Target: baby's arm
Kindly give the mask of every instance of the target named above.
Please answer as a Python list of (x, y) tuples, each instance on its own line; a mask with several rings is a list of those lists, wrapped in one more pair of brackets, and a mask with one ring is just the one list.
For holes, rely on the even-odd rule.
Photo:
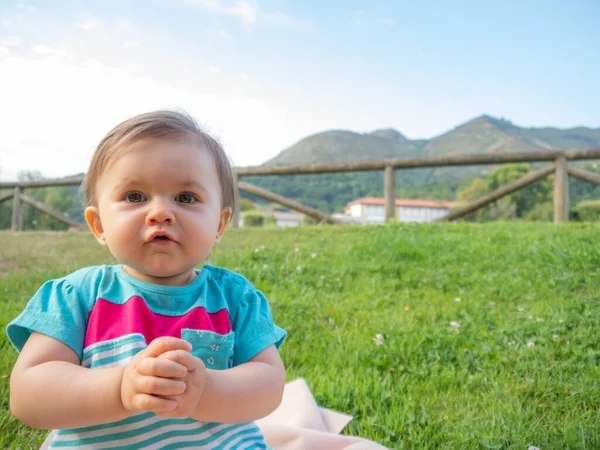
[(167, 351), (178, 350), (188, 353), (190, 347), (187, 342), (173, 338), (163, 338), (153, 341), (148, 348), (137, 354), (127, 366), (102, 369), (90, 369), (79, 366), (79, 357), (71, 348), (56, 339), (34, 332), (26, 342), (12, 371), (10, 387), (10, 407), (13, 414), (25, 423), (35, 428), (64, 429), (91, 426), (121, 420), (137, 412), (162, 412), (174, 409), (176, 404), (156, 395), (178, 395), (185, 389), (180, 381), (167, 378), (182, 378), (188, 370), (177, 362), (177, 351), (172, 352), (175, 356), (172, 361), (158, 361), (157, 356)]
[[(197, 405), (189, 417), (201, 421), (228, 423), (242, 423), (252, 421), (264, 417), (276, 409), (281, 401), (286, 378), (285, 369), (275, 345), (271, 345), (244, 364), (225, 370), (217, 370), (203, 369), (204, 365), (199, 360), (199, 373), (205, 372), (201, 394), (195, 401)], [(176, 401), (180, 400), (187, 401), (186, 396), (194, 390), (190, 389), (180, 396), (168, 397)], [(162, 416), (173, 416), (170, 412), (165, 412)]]

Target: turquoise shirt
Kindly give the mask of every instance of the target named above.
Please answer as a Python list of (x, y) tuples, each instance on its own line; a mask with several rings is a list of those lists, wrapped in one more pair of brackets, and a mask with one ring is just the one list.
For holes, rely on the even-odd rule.
[[(93, 369), (126, 365), (133, 356), (146, 347), (153, 339), (163, 336), (172, 336), (189, 341), (192, 345), (192, 354), (201, 358), (208, 369), (223, 370), (245, 363), (270, 345), (280, 346), (286, 333), (274, 324), (268, 302), (262, 293), (254, 288), (248, 280), (234, 272), (208, 265), (204, 266), (190, 286), (174, 287), (150, 284), (133, 278), (119, 265), (84, 268), (63, 278), (46, 282), (31, 299), (23, 312), (7, 326), (7, 335), (19, 352), (33, 331), (53, 337), (68, 346), (80, 357), (81, 365)], [(199, 448), (263, 449), (267, 446), (258, 427), (253, 423), (235, 425), (199, 422), (192, 419), (164, 419), (150, 413), (133, 416), (120, 422), (72, 430), (59, 430), (49, 447), (78, 449), (113, 448), (131, 449), (144, 448)]]

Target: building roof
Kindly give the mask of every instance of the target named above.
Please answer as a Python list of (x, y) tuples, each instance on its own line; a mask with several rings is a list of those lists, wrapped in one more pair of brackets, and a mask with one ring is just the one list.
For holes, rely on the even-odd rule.
[[(455, 202), (443, 201), (422, 200), (416, 199), (396, 199), (395, 203), (396, 206), (415, 207), (444, 208), (450, 208), (454, 206)], [(357, 204), (370, 205), (384, 205), (385, 201), (384, 198), (374, 197), (367, 197), (363, 198), (357, 199), (347, 204), (347, 207)]]

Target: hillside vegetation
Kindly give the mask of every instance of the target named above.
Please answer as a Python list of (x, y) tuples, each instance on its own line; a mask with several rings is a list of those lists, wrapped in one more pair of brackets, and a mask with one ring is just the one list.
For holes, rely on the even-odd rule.
[[(462, 224), (360, 227), (308, 227), (300, 229), (230, 230), (209, 261), (244, 274), (269, 297), (276, 322), (290, 333), (280, 352), (287, 367), (288, 379), (305, 378), (320, 405), (355, 416), (344, 433), (364, 436), (391, 448), (440, 449), (525, 449), (532, 445), (545, 449), (600, 448), (598, 381), (600, 377), (600, 226), (514, 223)], [(0, 233), (0, 324), (2, 328), (18, 313), (42, 282), (87, 265), (113, 261), (88, 233), (5, 233)], [(46, 433), (27, 429), (8, 414), (8, 379), (16, 354), (2, 333), (0, 343), (0, 448), (30, 448), (39, 444)]]

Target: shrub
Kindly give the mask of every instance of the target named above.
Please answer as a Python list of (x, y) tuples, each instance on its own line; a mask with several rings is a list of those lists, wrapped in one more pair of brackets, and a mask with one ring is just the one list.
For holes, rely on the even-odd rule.
[(553, 202), (546, 202), (544, 203), (539, 203), (530, 211), (525, 215), (525, 220), (536, 221), (553, 221)]
[(589, 201), (583, 201), (578, 204), (573, 210), (573, 215), (576, 220), (584, 222), (589, 222), (600, 221), (600, 200), (593, 200)]
[(240, 210), (243, 212), (248, 211), (252, 211), (256, 210), (256, 205), (250, 200), (245, 198), (241, 198), (239, 203), (240, 207)]
[(253, 211), (248, 211), (243, 214), (243, 225), (247, 227), (263, 227), (265, 224), (265, 216), (259, 212)]

